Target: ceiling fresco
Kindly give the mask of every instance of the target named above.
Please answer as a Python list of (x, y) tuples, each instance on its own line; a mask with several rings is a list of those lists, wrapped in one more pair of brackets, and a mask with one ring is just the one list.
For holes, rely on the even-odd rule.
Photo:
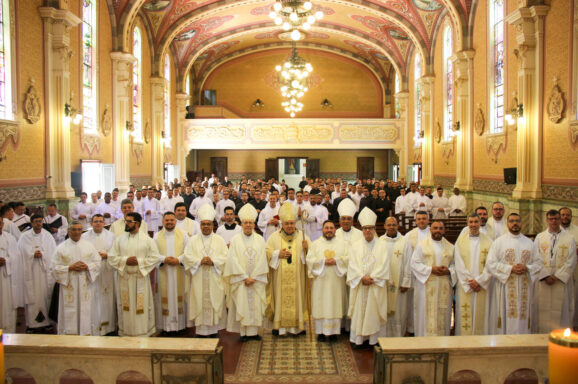
[[(107, 0), (115, 14), (118, 38), (125, 46), (136, 17), (140, 17), (144, 22), (152, 39), (151, 49), (154, 54), (153, 64), (160, 69), (163, 55), (170, 52), (177, 67), (178, 78), (182, 80), (189, 71), (196, 78), (207, 77), (206, 72), (232, 58), (282, 47), (290, 48), (293, 44), (288, 37), (268, 16), (275, 0)], [(312, 0), (314, 11), (321, 10), (325, 15), (306, 32), (305, 39), (297, 42), (297, 46), (304, 46), (311, 50), (328, 51), (355, 59), (368, 67), (384, 82), (389, 82), (392, 72), (399, 71), (404, 77), (413, 52), (418, 52), (428, 61), (434, 40), (434, 36), (440, 23), (448, 17), (455, 28), (463, 28), (467, 23), (473, 0)]]

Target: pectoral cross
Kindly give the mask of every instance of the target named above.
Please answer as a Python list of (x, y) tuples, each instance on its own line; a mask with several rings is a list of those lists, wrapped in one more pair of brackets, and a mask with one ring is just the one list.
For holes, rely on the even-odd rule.
[(394, 255), (397, 257), (395, 258), (399, 258), (399, 255), (400, 257), (402, 253), (398, 250), (394, 252)]

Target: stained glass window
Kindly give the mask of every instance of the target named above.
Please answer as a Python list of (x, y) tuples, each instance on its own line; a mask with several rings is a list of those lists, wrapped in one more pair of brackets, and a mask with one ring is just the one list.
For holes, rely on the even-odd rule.
[[(395, 93), (398, 94), (396, 93), (400, 92), (400, 81), (398, 73), (396, 71), (395, 78)], [(396, 118), (400, 118), (400, 106), (397, 97), (395, 99), (395, 116)]]
[(444, 38), (443, 55), (445, 66), (444, 86), (445, 90), (445, 96), (444, 94), (445, 101), (444, 124), (444, 140), (447, 141), (451, 139), (452, 135), (453, 113), (453, 64), (451, 58), (453, 51), (453, 46), (452, 31), (451, 27), (447, 26), (444, 32)]
[(414, 103), (415, 107), (414, 128), (414, 144), (417, 148), (420, 144), (421, 120), (421, 100), (420, 102), (421, 94), (421, 87), (418, 81), (421, 77), (421, 59), (419, 53), (416, 53), (415, 58), (414, 76), (415, 84), (415, 99)]
[(187, 74), (186, 80), (185, 89), (186, 94), (190, 96), (190, 74)]
[(164, 68), (165, 85), (164, 90), (164, 128), (165, 146), (170, 147), (171, 145), (171, 130), (170, 107), (170, 80), (171, 76), (170, 71), (170, 61), (168, 53), (165, 57)]
[(503, 132), (504, 122), (504, 93), (505, 89), (504, 54), (504, 0), (489, 0), (490, 8), (490, 29), (491, 39), (490, 50), (491, 48), (490, 56), (492, 59), (492, 74), (490, 98), (490, 133)]
[(135, 26), (133, 33), (133, 55), (136, 59), (133, 65), (133, 132), (133, 136), (135, 137), (135, 141), (142, 141), (143, 136), (142, 133), (142, 117), (141, 110), (142, 88), (141, 84), (142, 78), (141, 70), (142, 62), (142, 47), (141, 32), (139, 28)]
[(10, 17), (9, 0), (1, 0), (0, 9), (0, 119), (10, 120), (14, 120), (14, 115), (12, 103), (13, 98), (12, 79), (12, 59), (11, 52)]
[(83, 126), (86, 133), (95, 133), (97, 130), (97, 94), (96, 67), (96, 27), (97, 26), (96, 19), (95, 0), (83, 0), (82, 17), (83, 66), (83, 96), (82, 100), (83, 106)]

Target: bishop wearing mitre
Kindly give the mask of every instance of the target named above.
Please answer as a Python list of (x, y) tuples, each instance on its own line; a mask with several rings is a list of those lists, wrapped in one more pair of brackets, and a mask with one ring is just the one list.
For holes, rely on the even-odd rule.
[(388, 309), (387, 281), (389, 280), (390, 266), (382, 243), (378, 239), (375, 232), (375, 224), (378, 216), (370, 208), (364, 207), (357, 218), (362, 228), (363, 238), (352, 244), (348, 267), (347, 279), (350, 289), (348, 317), (351, 317), (350, 342), (359, 347), (368, 341), (370, 345), (376, 345), (378, 337), (385, 337)]
[(200, 222), (201, 233), (194, 235), (186, 246), (183, 262), (190, 282), (187, 290), (188, 318), (189, 326), (196, 326), (196, 337), (217, 337), (218, 331), (225, 328), (227, 317), (225, 303), (225, 285), (223, 279), (223, 274), (227, 259), (228, 250), (224, 239), (220, 236), (213, 233), (213, 223), (216, 213), (212, 204), (205, 204), (197, 210), (197, 216)]
[(296, 229), (297, 215), (297, 208), (290, 202), (285, 202), (278, 211), (281, 222), (281, 229), (273, 233), (267, 241), (266, 250), (270, 271), (269, 275), (270, 283), (267, 287), (267, 316), (272, 325), (274, 335), (297, 334), (304, 332), (308, 313), (308, 282), (306, 266), (306, 256), (308, 249), (309, 240), (303, 231)]
[(264, 238), (253, 231), (258, 213), (252, 204), (246, 204), (239, 210), (238, 214), (242, 226), (243, 232), (233, 237), (230, 243), (224, 276), (230, 286), (229, 305), (227, 324), (227, 331), (239, 333), (243, 342), (251, 339), (258, 340), (262, 339), (258, 333), (263, 324), (266, 307), (266, 290), (268, 269)]

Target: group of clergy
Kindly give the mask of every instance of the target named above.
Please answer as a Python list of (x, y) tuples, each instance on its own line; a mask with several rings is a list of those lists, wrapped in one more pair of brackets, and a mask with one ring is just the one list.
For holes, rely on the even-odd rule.
[[(72, 220), (68, 226), (68, 238), (57, 245), (53, 235), (43, 227), (44, 217), (31, 215), (30, 228), (17, 240), (3, 229), (4, 222), (0, 219), (0, 328), (14, 333), (17, 307), (24, 307), (28, 332), (42, 332), (56, 323), (58, 334), (93, 335), (149, 336), (158, 332), (177, 335), (188, 327), (195, 327), (197, 337), (216, 337), (219, 330), (239, 333), (242, 341), (260, 338), (263, 329), (272, 329), (274, 335), (303, 334), (309, 325), (319, 341), (334, 340), (346, 329), (354, 345), (375, 344), (378, 337), (449, 335), (454, 311), (456, 335), (545, 333), (556, 327), (572, 327), (575, 303), (576, 225), (570, 225), (572, 214), (568, 208), (546, 212), (547, 229), (533, 241), (521, 234), (521, 217), (514, 212), (502, 220), (503, 204), (494, 203), (495, 216), (486, 223), (483, 206), (467, 217), (467, 226), (453, 246), (444, 237), (444, 222), (434, 218), (429, 226), (429, 213), (419, 210), (415, 213), (417, 227), (402, 237), (395, 217), (385, 219), (385, 234), (378, 239), (375, 231), (377, 216), (369, 207), (359, 211), (352, 198), (339, 201), (339, 229), (329, 219), (319, 223), (321, 235), (313, 242), (306, 232), (301, 207), (288, 201), (278, 208), (273, 218), (276, 229), (262, 236), (254, 231), (259, 213), (252, 204), (244, 204), (237, 214), (241, 225), (236, 225), (234, 207), (224, 207), (223, 224), (213, 233), (216, 212), (213, 204), (203, 204), (195, 210), (196, 221), (187, 218), (187, 205), (180, 202), (162, 215), (162, 228), (151, 238), (145, 228), (145, 221), (129, 198), (120, 203), (123, 216), (107, 231), (103, 214), (95, 213), (90, 218), (91, 229), (85, 232), (82, 221)], [(352, 226), (357, 213), (361, 231)], [(268, 202), (274, 207), (276, 198)]]

